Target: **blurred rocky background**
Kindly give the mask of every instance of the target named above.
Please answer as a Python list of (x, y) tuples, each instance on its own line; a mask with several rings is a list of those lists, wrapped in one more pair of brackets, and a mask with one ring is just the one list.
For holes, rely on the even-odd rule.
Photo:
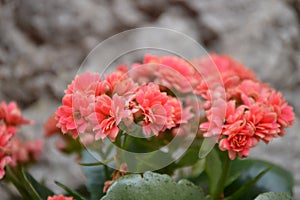
[[(59, 104), (64, 90), (76, 73), (81, 63), (87, 55), (98, 43), (111, 36), (125, 30), (133, 28), (147, 26), (171, 28), (189, 35), (211, 52), (229, 54), (256, 71), (261, 79), (282, 91), (287, 99), (294, 107), (298, 118), (294, 127), (289, 129), (285, 137), (276, 140), (269, 145), (262, 145), (252, 151), (252, 156), (269, 160), (278, 164), (292, 171), (296, 182), (295, 193), (295, 198), (300, 200), (300, 136), (298, 132), (300, 128), (299, 120), (300, 110), (300, 0), (294, 0), (183, 0), (50, 0), (0, 0), (0, 100), (15, 100), (23, 107), (25, 116), (36, 121), (35, 126), (22, 130), (31, 137), (39, 137), (43, 135), (42, 124), (55, 110)], [(73, 188), (80, 185), (85, 179), (73, 158), (66, 158), (54, 148), (53, 138), (46, 145), (46, 150), (39, 165), (30, 170), (39, 180), (48, 177), (46, 183), (56, 191), (61, 191), (53, 184), (53, 180), (58, 180)], [(11, 190), (1, 183), (0, 188), (1, 199), (17, 199), (11, 196)]]

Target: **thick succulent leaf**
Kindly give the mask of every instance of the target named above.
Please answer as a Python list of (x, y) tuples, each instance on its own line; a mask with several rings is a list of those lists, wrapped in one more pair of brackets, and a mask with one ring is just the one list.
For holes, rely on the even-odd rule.
[(249, 180), (249, 182), (244, 185), (237, 190), (234, 194), (227, 198), (225, 199), (228, 200), (238, 200), (244, 197), (247, 192), (252, 188), (255, 183), (257, 183), (258, 180), (270, 170), (270, 166), (269, 168), (267, 168), (261, 172), (255, 177), (253, 179)]
[(186, 180), (182, 180), (176, 183), (173, 179), (167, 175), (163, 175), (151, 172), (147, 172), (142, 175), (138, 174), (133, 174), (122, 177), (117, 180), (109, 189), (106, 195), (100, 200), (137, 200), (144, 199), (142, 200), (165, 199), (180, 200), (184, 199), (195, 200), (204, 200), (205, 198), (203, 193), (201, 189), (190, 182)]
[(267, 192), (269, 193), (264, 193), (255, 198), (255, 200), (293, 200), (293, 198), (292, 197), (287, 195), (287, 194), (280, 192)]
[[(82, 167), (85, 174), (87, 178), (87, 184), (86, 186), (90, 194), (90, 199), (93, 200), (99, 200), (103, 195), (103, 190), (104, 184), (107, 178), (108, 178), (106, 174), (106, 173), (111, 174), (113, 170), (104, 166), (102, 165), (98, 165), (94, 166), (84, 166)], [(88, 152), (83, 150), (82, 155), (82, 162), (85, 163), (92, 163), (99, 162)]]
[(229, 177), (234, 176), (239, 175), (225, 190), (225, 196), (229, 196), (232, 194), (251, 180), (255, 178), (260, 172), (269, 167), (271, 167), (269, 171), (256, 182), (244, 195), (243, 200), (252, 200), (258, 195), (262, 193), (269, 192), (282, 192), (292, 196), (292, 191), (294, 183), (291, 173), (281, 167), (265, 161), (250, 159), (245, 160), (236, 160), (232, 162), (232, 169)]

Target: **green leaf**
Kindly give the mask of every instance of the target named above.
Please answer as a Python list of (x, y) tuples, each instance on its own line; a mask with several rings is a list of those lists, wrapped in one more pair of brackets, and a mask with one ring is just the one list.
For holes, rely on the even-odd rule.
[(32, 186), (43, 200), (47, 200), (48, 196), (53, 196), (54, 194), (54, 192), (52, 191), (44, 185), (40, 183), (33, 177), (28, 173), (26, 171), (25, 174), (28, 180), (31, 184)]
[(291, 173), (281, 167), (268, 162), (259, 160), (251, 159), (247, 159), (239, 160), (237, 159), (232, 162), (230, 175), (229, 176), (229, 180), (235, 173), (235, 175), (239, 174), (239, 176), (230, 184), (225, 188), (225, 196), (230, 196), (236, 191), (259, 174), (263, 170), (271, 166), (271, 169), (252, 186), (251, 189), (244, 193), (243, 200), (252, 200), (258, 195), (262, 193), (269, 192), (283, 192), (291, 196), (292, 196), (293, 186), (294, 182)]
[(228, 186), (240, 177), (243, 172), (248, 169), (253, 165), (253, 162), (248, 160), (251, 160), (249, 159), (244, 160), (246, 159), (240, 160), (242, 159), (237, 159), (233, 161), (230, 168), (228, 177), (225, 185)]
[(17, 170), (15, 172), (16, 175), (19, 180), (24, 186), (24, 187), (28, 193), (30, 197), (30, 199), (35, 200), (41, 200), (41, 198), (36, 190), (33, 186), (29, 181), (26, 175), (25, 176), (25, 172), (23, 168), (21, 167), (22, 168), (17, 167)]
[(57, 185), (66, 191), (68, 194), (69, 195), (73, 197), (77, 200), (85, 200), (85, 198), (80, 195), (75, 191), (71, 189), (63, 184), (57, 181), (55, 181), (56, 186)]
[(220, 159), (220, 157), (216, 149), (214, 149), (207, 155), (206, 160), (205, 171), (209, 179), (210, 185), (210, 192), (212, 195), (215, 191), (219, 181), (222, 174), (222, 163)]
[[(106, 166), (100, 165), (96, 166), (86, 166), (82, 167), (85, 174), (87, 178), (87, 188), (91, 196), (90, 197), (91, 200), (99, 200), (103, 195), (103, 190), (104, 184), (108, 177), (112, 172), (114, 170), (108, 169)], [(97, 161), (95, 158), (91, 156), (89, 152), (83, 150), (82, 155), (82, 162), (87, 163), (96, 163)]]
[(147, 172), (142, 175), (138, 174), (133, 174), (122, 177), (115, 181), (111, 187), (109, 188), (108, 193), (100, 200), (139, 200), (141, 199), (145, 200), (164, 199), (181, 200), (185, 199), (194, 200), (204, 200), (205, 198), (203, 193), (201, 189), (190, 182), (186, 180), (182, 180), (177, 183), (173, 181), (171, 177), (167, 175), (163, 175), (151, 172)]
[(287, 194), (280, 192), (270, 192), (261, 194), (256, 198), (254, 199), (257, 200), (293, 200), (293, 198), (292, 197), (287, 195)]
[(228, 200), (238, 200), (242, 197), (243, 197), (246, 192), (253, 187), (254, 184), (264, 175), (272, 168), (269, 168), (271, 167), (267, 168), (258, 174), (257, 176), (250, 180), (250, 181), (240, 188), (232, 195), (225, 199)]

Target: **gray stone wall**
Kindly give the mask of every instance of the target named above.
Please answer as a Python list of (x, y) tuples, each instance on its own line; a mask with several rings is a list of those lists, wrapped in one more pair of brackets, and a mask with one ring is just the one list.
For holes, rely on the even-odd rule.
[[(58, 105), (67, 84), (72, 80), (80, 64), (91, 49), (100, 42), (112, 35), (131, 28), (146, 26), (154, 26), (171, 28), (184, 33), (195, 39), (209, 51), (220, 53), (230, 54), (257, 72), (259, 77), (284, 93), (287, 99), (295, 108), (297, 119), (294, 127), (288, 130), (284, 138), (277, 139), (269, 145), (261, 145), (252, 152), (252, 156), (269, 160), (285, 167), (293, 172), (296, 181), (295, 194), (296, 199), (300, 199), (300, 163), (299, 159), (300, 145), (299, 122), (300, 102), (300, 2), (295, 0), (168, 0), (53, 0), (0, 0), (0, 100), (16, 100), (25, 110), (25, 116), (36, 120), (35, 126), (26, 128), (22, 131), (32, 137), (43, 134), (42, 124)], [(58, 192), (61, 190), (52, 184), (54, 179), (61, 181), (72, 187), (80, 185), (85, 179), (76, 164), (76, 158), (65, 158), (53, 148), (55, 138), (46, 144), (46, 150), (39, 165), (31, 169), (37, 178), (50, 177), (46, 182)], [(0, 188), (1, 199), (9, 199), (11, 189), (1, 183)]]

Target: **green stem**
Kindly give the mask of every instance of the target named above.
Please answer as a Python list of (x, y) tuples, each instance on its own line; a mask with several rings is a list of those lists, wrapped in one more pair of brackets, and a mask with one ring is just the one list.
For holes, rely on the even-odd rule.
[(126, 147), (127, 136), (128, 136), (125, 132), (122, 146), (122, 149), (126, 150), (126, 149), (127, 145)]
[(90, 163), (78, 163), (82, 166), (93, 166), (106, 165), (114, 160), (113, 156), (112, 158), (110, 158), (106, 160), (98, 162)]
[(224, 190), (224, 188), (228, 174), (230, 168), (231, 162), (231, 161), (226, 153), (223, 157), (223, 168), (221, 176), (219, 180), (215, 191), (212, 195), (212, 200), (219, 200), (224, 198), (223, 194)]
[(104, 169), (105, 175), (106, 180), (110, 180), (111, 178), (111, 174), (109, 172), (109, 167), (108, 169), (107, 165), (103, 165)]

